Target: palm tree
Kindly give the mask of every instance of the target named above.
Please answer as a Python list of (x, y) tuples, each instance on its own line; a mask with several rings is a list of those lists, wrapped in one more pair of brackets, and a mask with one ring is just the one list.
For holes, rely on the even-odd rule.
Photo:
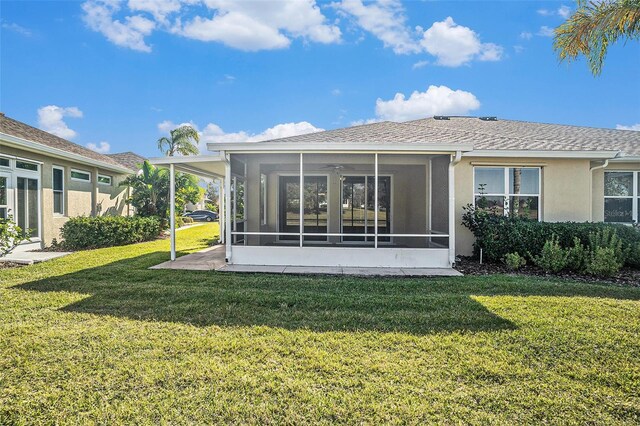
[(158, 146), (159, 150), (168, 156), (173, 156), (177, 154), (186, 156), (189, 155), (197, 155), (199, 152), (197, 145), (199, 138), (198, 132), (191, 126), (186, 125), (170, 131), (170, 138), (163, 137), (158, 140)]
[(587, 2), (586, 0), (577, 0), (578, 8), (569, 19), (555, 30), (554, 48), (558, 53), (560, 61), (567, 60), (571, 62), (581, 55), (585, 57), (594, 76), (601, 74), (605, 56), (609, 45), (621, 39), (632, 40), (640, 38), (640, 0), (604, 0)]

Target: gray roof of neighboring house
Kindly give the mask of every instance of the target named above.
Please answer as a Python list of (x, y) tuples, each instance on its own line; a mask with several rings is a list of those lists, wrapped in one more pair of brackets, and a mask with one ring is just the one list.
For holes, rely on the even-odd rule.
[(256, 143), (285, 142), (300, 144), (349, 143), (386, 144), (390, 143), (419, 144), (458, 144), (473, 145), (475, 150), (534, 150), (557, 151), (623, 151), (626, 155), (640, 156), (640, 132), (634, 131), (607, 129), (527, 122), (510, 120), (482, 120), (476, 117), (449, 117), (449, 119), (428, 118), (399, 123), (386, 121), (351, 127), (306, 134)]
[(110, 154), (106, 154), (110, 157), (114, 159), (119, 163), (133, 170), (139, 170), (141, 164), (147, 159), (133, 152), (129, 151), (127, 152), (118, 153)]
[(19, 138), (78, 155), (82, 156), (90, 160), (100, 161), (112, 165), (136, 170), (127, 164), (120, 162), (117, 158), (107, 155), (98, 153), (82, 146), (26, 124), (8, 117), (0, 112), (0, 132)]

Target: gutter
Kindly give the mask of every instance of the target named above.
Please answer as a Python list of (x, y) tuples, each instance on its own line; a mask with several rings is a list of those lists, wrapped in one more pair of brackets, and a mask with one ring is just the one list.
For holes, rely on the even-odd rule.
[(122, 166), (116, 165), (99, 160), (92, 159), (83, 155), (74, 153), (57, 148), (24, 139), (0, 132), (0, 141), (12, 146), (32, 152), (39, 153), (44, 153), (50, 156), (70, 160), (82, 164), (100, 168), (104, 170), (113, 171), (125, 174), (130, 174), (134, 171)]

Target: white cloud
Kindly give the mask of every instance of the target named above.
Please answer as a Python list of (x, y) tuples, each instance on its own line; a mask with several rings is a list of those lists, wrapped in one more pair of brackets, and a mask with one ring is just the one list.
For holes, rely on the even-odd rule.
[(565, 5), (562, 5), (557, 11), (558, 16), (563, 17), (561, 18), (567, 19), (571, 14), (571, 8)]
[(422, 60), (413, 64), (412, 67), (413, 70), (422, 68), (428, 65), (430, 61)]
[(98, 143), (100, 144), (90, 143), (86, 144), (87, 148), (98, 153), (104, 154), (109, 152), (111, 147), (109, 143), (104, 141), (100, 142)]
[(289, 46), (292, 38), (299, 37), (315, 42), (327, 44), (340, 42), (341, 32), (337, 26), (326, 23), (326, 18), (321, 12), (314, 0), (301, 0), (277, 2), (253, 2), (226, 0), (203, 0), (213, 14), (212, 18), (197, 16), (183, 24), (179, 20), (172, 31), (185, 37), (203, 41), (219, 42), (231, 47), (247, 51), (253, 51), (285, 48)]
[(481, 43), (477, 34), (469, 28), (456, 24), (451, 17), (447, 17), (443, 22), (435, 22), (429, 29), (425, 31), (421, 43), (427, 52), (436, 57), (439, 65), (454, 67), (460, 66), (468, 63), (474, 59), (485, 61), (496, 61), (501, 59), (503, 51), (502, 47), (492, 43)]
[(152, 15), (157, 22), (165, 22), (168, 15), (177, 12), (181, 9), (181, 4), (180, 0), (128, 0), (128, 7), (133, 11), (137, 11), (146, 12)]
[(460, 90), (453, 90), (446, 86), (436, 86), (432, 85), (424, 92), (414, 91), (408, 99), (401, 93), (396, 93), (393, 99), (386, 101), (378, 98), (376, 102), (376, 115), (381, 119), (395, 121), (404, 121), (438, 115), (465, 115), (470, 111), (480, 108), (480, 101), (472, 93)]
[(2, 29), (4, 29), (9, 30), (27, 37), (30, 37), (33, 33), (28, 29), (18, 24), (14, 23), (12, 23), (2, 22), (2, 26), (1, 24)]
[(537, 10), (537, 13), (542, 16), (558, 16), (564, 19), (566, 19), (570, 16), (571, 12), (571, 8), (565, 5), (561, 5), (558, 9), (554, 10), (548, 9), (541, 9)]
[(304, 122), (279, 124), (257, 134), (253, 134), (243, 131), (232, 133), (227, 133), (219, 126), (213, 123), (209, 123), (202, 132), (201, 141), (206, 142), (253, 142), (280, 138), (322, 131), (325, 129), (317, 128), (308, 122)]
[(168, 133), (172, 130), (185, 126), (190, 126), (194, 128), (196, 130), (198, 130), (198, 127), (193, 121), (176, 124), (170, 120), (165, 120), (163, 121), (157, 125), (159, 132), (164, 133)]
[(354, 17), (358, 25), (366, 31), (372, 34), (382, 41), (384, 46), (392, 49), (397, 54), (419, 53), (421, 49), (418, 43), (413, 38), (410, 30), (406, 25), (406, 17), (401, 3), (396, 0), (385, 0), (374, 3), (367, 3), (366, 5), (360, 0), (345, 0), (339, 3), (333, 3), (333, 6), (343, 13)]
[(342, 91), (341, 90), (336, 88), (336, 89), (331, 90), (331, 94), (334, 96), (340, 96), (342, 95)]
[(352, 121), (350, 124), (350, 126), (358, 126), (368, 124), (376, 123), (382, 121), (384, 121), (380, 119), (373, 118), (369, 119), (364, 119)]
[(514, 45), (513, 47), (514, 51), (518, 54), (523, 52), (524, 51), (524, 47), (521, 45)]
[(64, 117), (81, 118), (84, 114), (76, 107), (62, 107), (54, 105), (51, 105), (38, 108), (38, 123), (40, 128), (45, 131), (66, 139), (73, 139), (77, 134), (74, 130), (70, 129), (64, 121)]
[(541, 26), (537, 34), (538, 36), (547, 37), (553, 37), (554, 35), (554, 29), (547, 26)]
[(519, 38), (526, 40), (530, 40), (533, 38), (533, 34), (531, 32), (523, 31), (519, 36)]
[(83, 18), (86, 24), (93, 30), (102, 33), (108, 40), (117, 45), (139, 51), (146, 52), (151, 52), (151, 47), (145, 42), (144, 38), (152, 32), (156, 26), (155, 22), (140, 15), (126, 16), (123, 23), (119, 20), (114, 20), (113, 15), (120, 10), (120, 3), (116, 0), (89, 0), (82, 4), (82, 8), (85, 14)]
[(616, 125), (616, 129), (621, 130), (627, 130), (636, 131), (640, 131), (640, 123), (638, 123), (636, 124), (627, 126), (625, 125), (619, 125), (621, 124)]

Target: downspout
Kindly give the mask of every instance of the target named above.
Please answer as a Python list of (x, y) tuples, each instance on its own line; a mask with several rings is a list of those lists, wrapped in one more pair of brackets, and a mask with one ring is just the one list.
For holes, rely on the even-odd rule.
[[(607, 167), (609, 163), (609, 159), (605, 159), (604, 163), (602, 165), (594, 166), (590, 167), (589, 181), (590, 185), (589, 190), (589, 222), (593, 222), (593, 170), (603, 169)], [(620, 154), (618, 153), (616, 157)]]
[(455, 189), (455, 178), (454, 167), (461, 161), (462, 155), (462, 151), (456, 151), (455, 155), (452, 154), (448, 169), (448, 181), (449, 203), (449, 221), (449, 263), (452, 267), (455, 262)]

